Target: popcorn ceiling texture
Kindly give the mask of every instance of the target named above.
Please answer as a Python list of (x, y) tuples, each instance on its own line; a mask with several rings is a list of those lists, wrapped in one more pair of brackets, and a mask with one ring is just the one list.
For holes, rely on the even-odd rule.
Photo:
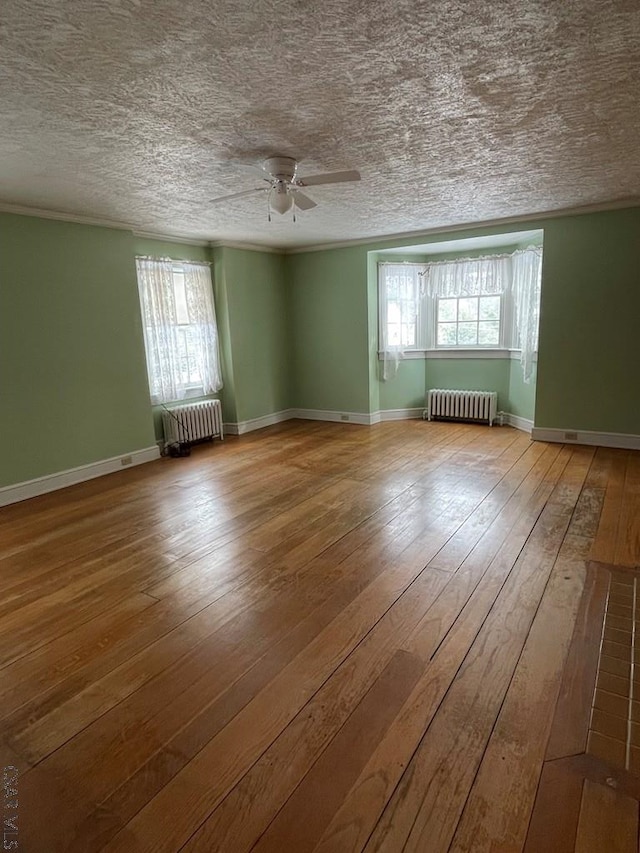
[[(640, 7), (638, 0), (435, 0), (339, 0), (98, 0), (3, 0), (0, 18), (0, 202), (127, 222), (141, 229), (215, 240), (242, 240), (283, 247), (403, 232), (638, 197), (640, 193)], [(287, 216), (268, 224), (264, 198), (257, 196), (211, 205), (211, 198), (261, 185), (250, 166), (275, 153), (303, 160), (300, 174), (358, 168), (362, 183), (310, 188), (309, 194), (320, 205), (293, 224)]]

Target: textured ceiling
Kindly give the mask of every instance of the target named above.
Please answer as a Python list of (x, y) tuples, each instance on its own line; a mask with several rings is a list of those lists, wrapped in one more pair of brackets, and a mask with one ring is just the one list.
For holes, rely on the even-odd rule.
[[(632, 0), (440, 0), (322, 0), (3, 0), (0, 18), (0, 202), (128, 223), (142, 230), (279, 246), (294, 246), (418, 230), (640, 197), (640, 1)], [(359, 168), (361, 183), (315, 187), (307, 193), (320, 204), (293, 224), (287, 216), (268, 224), (262, 196), (211, 205), (210, 199), (259, 185), (248, 167), (275, 153), (303, 160), (302, 173)]]

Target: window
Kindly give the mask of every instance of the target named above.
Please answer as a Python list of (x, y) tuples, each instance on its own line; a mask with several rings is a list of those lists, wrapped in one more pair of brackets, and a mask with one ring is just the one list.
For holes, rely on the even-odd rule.
[(501, 350), (520, 348), (524, 382), (530, 381), (537, 347), (541, 278), (542, 247), (532, 246), (525, 249), (478, 257), (428, 261), (422, 264), (410, 263), (379, 263), (378, 270), (379, 322), (379, 350), (384, 363), (383, 378), (387, 379), (395, 373), (400, 358), (417, 356), (421, 353), (437, 350)]
[(143, 326), (150, 391), (153, 404), (179, 400), (194, 394), (210, 394), (222, 388), (219, 360), (217, 330), (209, 265), (192, 263), (176, 263), (166, 260), (138, 258), (136, 262), (143, 321)]
[(198, 336), (189, 314), (185, 284), (184, 268), (174, 264), (172, 273), (174, 294), (176, 309), (176, 320), (177, 340), (179, 356), (179, 368), (180, 384), (186, 389), (201, 389), (203, 382), (198, 355)]
[(387, 342), (391, 347), (412, 348), (417, 347), (417, 325), (419, 305), (419, 280), (412, 272), (402, 268), (396, 274), (387, 276), (386, 305), (386, 326)]
[(501, 314), (502, 296), (498, 295), (437, 298), (436, 323), (436, 346), (441, 347), (499, 347), (501, 340)]

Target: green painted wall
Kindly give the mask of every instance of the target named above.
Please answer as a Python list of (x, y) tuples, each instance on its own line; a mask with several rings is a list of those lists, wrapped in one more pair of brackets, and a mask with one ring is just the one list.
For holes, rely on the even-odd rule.
[[(640, 406), (635, 392), (640, 351), (637, 328), (640, 311), (640, 207), (623, 210), (522, 222), (521, 230), (544, 229), (542, 312), (537, 387), (523, 385), (517, 361), (416, 360), (403, 363), (395, 380), (381, 383), (377, 353), (377, 303), (373, 252), (418, 240), (373, 241), (366, 245), (289, 255), (225, 248), (213, 249), (134, 237), (130, 232), (1, 213), (0, 218), (0, 395), (3, 416), (0, 420), (0, 487), (153, 446), (154, 430), (147, 384), (134, 258), (139, 253), (212, 262), (225, 386), (222, 395), (225, 421), (242, 421), (290, 408), (369, 413), (379, 409), (421, 407), (425, 387), (466, 385), (496, 387), (512, 413), (531, 419), (540, 427), (640, 434)], [(455, 231), (419, 237), (422, 242), (499, 233), (511, 225)]]
[[(224, 336), (229, 345), (227, 372), (231, 366), (235, 396), (236, 421), (245, 421), (290, 408), (292, 404), (290, 330), (288, 296), (283, 255), (224, 247), (217, 250), (221, 256), (214, 272), (223, 276), (221, 283), (225, 290), (228, 321)], [(225, 412), (225, 420), (231, 420)]]
[(640, 208), (555, 219), (545, 226), (539, 355), (535, 426), (636, 434), (640, 434), (640, 405), (638, 393), (638, 374), (640, 358)]
[(0, 213), (0, 397), (2, 412), (0, 419), (0, 485), (12, 484), (152, 446), (154, 442), (131, 233), (124, 231)]
[[(639, 352), (637, 325), (640, 312), (640, 207), (565, 217), (531, 219), (518, 224), (465, 229), (387, 241), (379, 240), (346, 249), (307, 252), (287, 257), (292, 295), (296, 371), (295, 400), (298, 407), (340, 410), (368, 404), (367, 412), (382, 408), (401, 408), (414, 406), (419, 382), (417, 367), (403, 369), (395, 389), (379, 380), (377, 354), (371, 340), (375, 327), (375, 288), (372, 283), (372, 260), (368, 253), (408, 245), (525, 230), (544, 229), (544, 248), (540, 343), (536, 392), (518, 379), (519, 362), (484, 362), (473, 376), (484, 385), (499, 371), (499, 394), (507, 396), (511, 412), (535, 420), (536, 426), (640, 434), (640, 407), (636, 395)], [(453, 364), (434, 360), (427, 366), (427, 382), (449, 379), (452, 385), (464, 361)]]
[(509, 365), (508, 402), (508, 411), (512, 414), (533, 421), (535, 416), (535, 406), (537, 382), (536, 372), (535, 367), (530, 383), (525, 383), (523, 379), (522, 368), (519, 360), (510, 360)]
[(498, 394), (498, 409), (532, 420), (534, 415), (535, 383), (527, 385), (522, 382), (522, 373), (519, 361), (507, 359), (408, 359), (400, 363), (396, 376), (380, 384), (380, 410), (424, 407), (426, 391), (431, 388), (489, 390), (496, 390)]
[[(386, 381), (379, 382), (376, 377), (375, 385), (379, 388), (379, 410), (413, 408), (423, 408), (426, 390), (426, 379), (425, 359), (408, 359), (399, 362), (397, 373)], [(383, 363), (377, 360), (379, 374), (382, 375)]]
[(289, 279), (294, 373), (293, 396), (297, 408), (363, 413), (368, 412), (370, 406), (369, 385), (371, 358), (369, 343), (369, 314), (367, 292), (367, 251), (359, 246), (327, 251), (312, 252), (286, 256), (285, 260)]
[(489, 390), (498, 392), (498, 411), (509, 411), (509, 359), (427, 359), (426, 367), (427, 387), (457, 390)]

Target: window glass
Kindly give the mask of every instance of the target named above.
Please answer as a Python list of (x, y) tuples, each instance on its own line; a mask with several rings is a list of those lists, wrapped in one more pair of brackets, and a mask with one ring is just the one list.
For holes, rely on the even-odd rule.
[(190, 321), (186, 295), (184, 275), (182, 270), (174, 268), (173, 275), (173, 281), (176, 306), (176, 318), (178, 324), (189, 324)]
[(446, 298), (437, 299), (436, 345), (440, 347), (500, 347), (500, 339), (501, 295), (481, 296)]

